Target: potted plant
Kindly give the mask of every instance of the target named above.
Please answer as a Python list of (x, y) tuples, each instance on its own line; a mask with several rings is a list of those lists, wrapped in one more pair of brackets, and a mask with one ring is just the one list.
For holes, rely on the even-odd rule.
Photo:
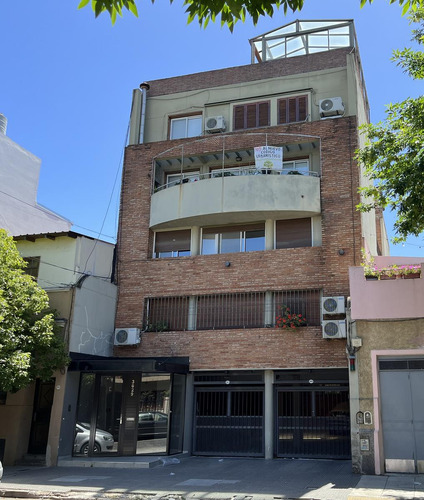
[(278, 307), (280, 311), (276, 318), (276, 326), (279, 328), (293, 330), (299, 327), (306, 326), (307, 324), (306, 318), (300, 314), (292, 313), (290, 309), (287, 305), (283, 304), (283, 305)]

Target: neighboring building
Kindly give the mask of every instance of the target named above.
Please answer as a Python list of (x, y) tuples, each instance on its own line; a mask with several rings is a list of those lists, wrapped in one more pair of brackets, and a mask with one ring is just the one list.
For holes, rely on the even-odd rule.
[(0, 227), (5, 229), (12, 235), (40, 234), (47, 232), (54, 232), (69, 231), (72, 225), (70, 221), (58, 215), (37, 203), (37, 193), (41, 160), (20, 146), (5, 135), (6, 129), (5, 125), (6, 119), (0, 113), (0, 124), (4, 125), (0, 130)]
[[(350, 458), (349, 377), (345, 335), (345, 301), (349, 293), (349, 267), (359, 265), (364, 245), (375, 255), (387, 253), (388, 245), (381, 213), (360, 214), (354, 207), (359, 203), (358, 187), (365, 182), (353, 156), (360, 143), (358, 125), (368, 121), (369, 108), (352, 20), (338, 21), (298, 21), (251, 40), (252, 64), (147, 82), (134, 91), (129, 142), (124, 162), (117, 263), (119, 292), (114, 353), (116, 357), (108, 365), (82, 358), (77, 365), (82, 372), (78, 420), (97, 422), (97, 433), (109, 432), (118, 443), (113, 448), (99, 447), (92, 428), (89, 454), (100, 452), (115, 455), (171, 454), (185, 451), (198, 455)], [(282, 305), (305, 318), (308, 325), (287, 331), (276, 326)], [(255, 161), (255, 152), (271, 152), (270, 145), (277, 156)], [(321, 297), (336, 297), (330, 301), (326, 317), (321, 310)]]
[(424, 336), (424, 274), (404, 274), (403, 267), (412, 272), (408, 267), (412, 265), (422, 265), (424, 258), (400, 258), (376, 257), (375, 263), (379, 269), (397, 264), (398, 279), (365, 280), (363, 267), (350, 268), (350, 286), (352, 329), (348, 343), (352, 358), (350, 376), (352, 430), (352, 459), (354, 470), (367, 474), (383, 474), (387, 472), (424, 473)]
[[(114, 245), (71, 232), (24, 236), (15, 238), (19, 252), (29, 264), (28, 271), (48, 293), (50, 307), (58, 312), (57, 323), (62, 327), (64, 339), (69, 347), (71, 360), (80, 354), (102, 356), (112, 355), (113, 335), (117, 289), (111, 280)], [(35, 458), (48, 465), (56, 465), (59, 449), (64, 449), (63, 454), (71, 455), (75, 431), (75, 419), (79, 374), (69, 369), (59, 370), (49, 382), (39, 380), (15, 394), (8, 393), (0, 408), (0, 439), (5, 439), (4, 465), (12, 465), (25, 458), (31, 461)]]
[[(70, 231), (72, 223), (41, 206), (36, 202), (40, 164), (40, 160), (0, 133), (0, 226), (13, 235), (20, 253), (28, 264), (26, 271), (47, 291), (51, 308), (57, 311), (57, 324), (62, 327), (64, 337), (72, 360), (81, 355), (106, 358), (112, 354), (117, 288), (112, 282), (114, 245)], [(17, 393), (2, 394), (0, 401), (0, 459), (6, 465), (13, 465), (18, 461), (27, 460), (55, 466), (59, 454), (71, 455), (73, 450), (83, 453), (86, 447), (88, 434), (85, 428), (76, 428), (75, 417), (79, 383), (79, 373), (74, 371), (72, 363), (69, 368), (58, 371), (50, 381), (43, 382), (39, 380)], [(4, 117), (0, 114), (0, 132), (4, 132)]]

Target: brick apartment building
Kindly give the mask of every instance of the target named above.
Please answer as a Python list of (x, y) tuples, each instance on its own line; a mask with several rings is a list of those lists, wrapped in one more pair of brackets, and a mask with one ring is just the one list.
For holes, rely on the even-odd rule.
[[(108, 452), (128, 455), (189, 452), (195, 455), (350, 458), (349, 390), (344, 307), (349, 291), (348, 267), (360, 264), (362, 246), (375, 255), (387, 253), (387, 241), (381, 214), (357, 212), (358, 188), (364, 181), (353, 154), (360, 143), (358, 125), (368, 121), (369, 111), (353, 20), (330, 21), (298, 21), (251, 40), (252, 64), (147, 82), (134, 91), (129, 144), (125, 152), (118, 245), (117, 274), (119, 288), (114, 357), (109, 364), (93, 361), (84, 377), (95, 377), (92, 417), (98, 428), (113, 433), (117, 445)], [(284, 330), (277, 320), (286, 309), (305, 318), (306, 325)], [(334, 297), (335, 311), (321, 309), (322, 298)], [(259, 161), (259, 153), (275, 153), (276, 157)], [(97, 451), (92, 438), (89, 453)]]

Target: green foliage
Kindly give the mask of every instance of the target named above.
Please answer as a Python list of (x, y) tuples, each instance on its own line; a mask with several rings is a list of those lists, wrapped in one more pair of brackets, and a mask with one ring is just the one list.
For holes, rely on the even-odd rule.
[(49, 304), (46, 292), (37, 285), (33, 278), (24, 272), (26, 264), (20, 256), (13, 239), (7, 235), (6, 230), (0, 229), (0, 391), (16, 391), (26, 386), (37, 377), (45, 380), (51, 377), (54, 370), (66, 365), (68, 359), (63, 341), (55, 333), (54, 314), (46, 312)]
[[(301, 10), (304, 4), (304, 0), (189, 0), (185, 0), (184, 4), (188, 18), (190, 24), (197, 16), (200, 26), (206, 27), (210, 21), (215, 22), (219, 15), (222, 26), (227, 25), (232, 32), (237, 20), (244, 22), (247, 16), (251, 17), (254, 24), (258, 22), (259, 18), (266, 15), (272, 17), (275, 10), (282, 7), (285, 15), (289, 9), (293, 12)], [(96, 17), (103, 12), (108, 12), (113, 25), (115, 21), (118, 13), (121, 17), (124, 7), (138, 17), (138, 13), (135, 0), (81, 0), (78, 8), (86, 7), (90, 2)], [(402, 15), (408, 12), (413, 12), (424, 6), (424, 0), (390, 0), (390, 4), (397, 3), (404, 8), (402, 10)], [(361, 8), (368, 3), (371, 3), (375, 0), (360, 0)], [(170, 0), (170, 4), (174, 1)]]
[[(424, 95), (417, 98), (409, 98), (402, 102), (389, 105), (386, 112), (386, 120), (382, 123), (366, 125), (363, 129), (367, 139), (366, 146), (357, 152), (357, 158), (364, 166), (366, 176), (372, 181), (372, 185), (360, 189), (367, 199), (358, 206), (359, 210), (366, 212), (377, 206), (388, 207), (395, 211), (397, 216), (394, 226), (396, 234), (394, 242), (404, 241), (408, 235), (418, 235), (424, 231), (424, 212), (423, 208), (424, 192)], [(395, 58), (400, 66), (412, 77), (418, 79), (424, 79), (424, 53), (418, 50), (407, 49), (395, 52)], [(423, 29), (424, 10), (421, 9), (411, 16), (412, 22), (420, 22), (420, 29), (413, 32), (414, 38), (419, 44), (424, 45)]]

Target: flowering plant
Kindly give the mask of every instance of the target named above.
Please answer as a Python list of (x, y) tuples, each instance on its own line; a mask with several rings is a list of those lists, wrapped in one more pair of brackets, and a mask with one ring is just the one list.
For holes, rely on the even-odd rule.
[(421, 264), (399, 265), (393, 264), (389, 266), (378, 269), (374, 261), (374, 256), (366, 255), (364, 249), (362, 249), (363, 264), (361, 264), (364, 268), (364, 273), (366, 277), (369, 276), (375, 277), (379, 279), (383, 276), (393, 277), (394, 276), (402, 276), (412, 274), (421, 274)]
[(276, 317), (276, 326), (283, 329), (295, 329), (298, 327), (305, 326), (307, 325), (306, 318), (299, 314), (292, 313), (290, 309), (287, 305), (283, 304), (283, 305), (279, 307), (280, 313)]

